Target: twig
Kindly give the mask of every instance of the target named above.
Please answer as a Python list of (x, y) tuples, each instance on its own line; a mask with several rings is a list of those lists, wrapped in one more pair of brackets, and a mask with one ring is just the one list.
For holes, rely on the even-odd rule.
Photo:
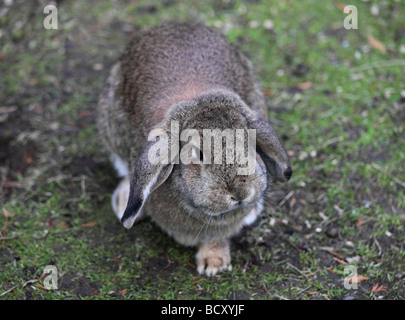
[(377, 164), (373, 162), (371, 165), (373, 167), (383, 173), (389, 177), (395, 182), (401, 186), (405, 188), (405, 182), (401, 180), (387, 172), (380, 166)]
[(278, 207), (282, 207), (288, 200), (289, 199), (294, 195), (294, 191), (290, 191), (282, 200), (278, 205)]
[(336, 257), (332, 257), (332, 260), (336, 261), (341, 264), (343, 265), (347, 265), (349, 263), (345, 261)]
[(311, 288), (311, 286), (309, 286), (299, 291), (297, 294), (298, 295), (302, 294), (302, 293)]
[(1, 294), (0, 295), (1, 296), (5, 295), (6, 294), (19, 286), (20, 285), (17, 285), (9, 289)]
[(265, 291), (268, 295), (270, 294), (269, 291), (266, 286), (264, 280), (262, 280), (262, 286)]
[(373, 238), (375, 243), (378, 248), (379, 252), (378, 251), (378, 256), (381, 256), (382, 254), (382, 249), (376, 237), (374, 236)]
[(294, 244), (287, 238), (281, 238), (284, 240), (293, 248), (297, 250), (298, 252), (302, 252), (302, 249), (301, 249)]
[(287, 298), (279, 295), (278, 294), (274, 294), (274, 297), (279, 298), (281, 300), (291, 300)]
[(7, 236), (4, 236), (4, 235), (0, 237), (0, 240), (8, 240), (16, 238), (18, 235), (19, 237), (19, 234), (14, 232), (12, 232), (11, 235)]
[(86, 189), (85, 180), (85, 176), (82, 175), (81, 178), (81, 189), (82, 193), (81, 198), (84, 199), (86, 198)]
[(3, 229), (2, 246), (3, 250), (5, 247), (6, 233), (7, 229), (8, 219), (11, 215), (10, 214), (7, 210), (3, 208), (3, 212), (5, 216), (5, 224)]
[(345, 257), (344, 257), (340, 254), (335, 251), (335, 248), (329, 247), (324, 247), (320, 246), (322, 247), (318, 247), (318, 249), (325, 251), (334, 256), (340, 260), (344, 261), (345, 259)]
[(344, 137), (342, 136), (337, 136), (339, 137), (335, 137), (330, 139), (323, 143), (322, 148), (325, 148), (330, 145), (336, 142), (340, 142), (344, 140)]
[(305, 275), (305, 273), (293, 265), (288, 262), (287, 265), (289, 267), (298, 272), (299, 274), (304, 275)]
[(323, 219), (322, 215), (321, 217), (323, 220), (319, 223), (318, 228), (322, 228), (321, 229), (325, 228), (325, 227), (333, 222), (334, 222), (340, 219), (339, 215), (338, 217), (332, 217), (332, 218), (325, 216), (327, 219)]
[(39, 279), (31, 279), (33, 280), (29, 280), (22, 285), (23, 289), (26, 285), (30, 284), (35, 283), (39, 281)]
[(39, 279), (33, 279), (31, 280), (30, 280), (22, 284), (16, 285), (13, 287), (9, 289), (1, 294), (0, 295), (1, 296), (2, 296), (8, 293), (16, 288), (20, 286), (23, 288), (27, 285), (30, 284), (34, 283), (39, 281)]
[(71, 176), (69, 175), (63, 174), (62, 174), (55, 176), (51, 177), (46, 180), (46, 183), (58, 182), (65, 179), (71, 178)]
[(405, 60), (401, 59), (393, 59), (395, 60), (385, 61), (378, 61), (361, 65), (361, 66), (354, 68), (353, 69), (354, 72), (363, 71), (369, 69), (385, 67), (401, 66), (405, 66)]

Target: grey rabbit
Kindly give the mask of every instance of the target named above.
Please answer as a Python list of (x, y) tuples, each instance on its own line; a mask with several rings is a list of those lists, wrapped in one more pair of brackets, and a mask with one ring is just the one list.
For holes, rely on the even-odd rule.
[[(97, 123), (102, 140), (122, 180), (112, 195), (112, 209), (126, 228), (131, 228), (134, 222), (146, 215), (178, 242), (186, 246), (197, 246), (196, 263), (198, 273), (210, 276), (222, 270), (232, 270), (229, 240), (245, 226), (254, 222), (263, 209), (265, 191), (273, 181), (286, 181), (290, 179), (292, 171), (287, 155), (274, 130), (267, 121), (267, 110), (263, 94), (254, 74), (251, 62), (220, 33), (201, 23), (169, 22), (153, 28), (133, 38), (125, 49), (119, 62), (113, 66), (100, 96)], [(204, 139), (204, 130), (242, 130), (243, 137), (254, 131), (256, 147), (253, 156), (253, 172), (240, 174), (243, 163), (215, 161), (216, 151)], [(172, 152), (161, 150), (156, 145), (163, 146), (165, 141), (170, 144), (179, 141), (179, 150), (188, 145), (187, 154), (192, 162), (172, 161), (178, 157), (177, 148)], [(180, 138), (173, 131), (173, 123), (177, 124), (180, 132), (189, 129), (202, 138), (204, 146)], [(225, 160), (228, 152), (223, 152), (216, 159)], [(161, 161), (159, 156), (167, 155), (171, 161)], [(250, 152), (243, 143), (243, 151)]]

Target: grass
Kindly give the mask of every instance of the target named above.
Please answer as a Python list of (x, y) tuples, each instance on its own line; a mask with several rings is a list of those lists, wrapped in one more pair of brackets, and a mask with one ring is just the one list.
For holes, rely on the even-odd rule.
[[(343, 29), (344, 15), (337, 2), (330, 1), (191, 1), (186, 4), (180, 1), (65, 1), (58, 4), (59, 30), (46, 30), (41, 26), (44, 16), (41, 1), (28, 6), (22, 1), (15, 1), (0, 16), (0, 109), (0, 210), (1, 243), (0, 254), (0, 299), (404, 299), (405, 172), (404, 95), (405, 43), (404, 4), (394, 1), (352, 1), (358, 8), (359, 30)], [(118, 181), (98, 138), (95, 123), (95, 112), (98, 96), (109, 69), (119, 57), (131, 34), (172, 19), (202, 21), (220, 29), (250, 57), (255, 66), (267, 98), (272, 123), (284, 143), (294, 170), (292, 182), (274, 188), (268, 198), (266, 212), (255, 226), (245, 230), (232, 240), (233, 271), (210, 278), (199, 276), (195, 271), (194, 249), (181, 247), (147, 220), (125, 231), (112, 214), (110, 196)], [(58, 269), (58, 290), (45, 290), (43, 271), (46, 265), (56, 265)], [(346, 265), (354, 265), (362, 279), (357, 289), (345, 289)], [(371, 41), (370, 35), (382, 44), (386, 51)]]

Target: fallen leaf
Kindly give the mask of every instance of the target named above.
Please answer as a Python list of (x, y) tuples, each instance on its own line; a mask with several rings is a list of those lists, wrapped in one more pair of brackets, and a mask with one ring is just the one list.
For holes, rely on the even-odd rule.
[(22, 156), (23, 159), (27, 165), (31, 164), (33, 162), (33, 158), (28, 155), (30, 154), (24, 153)]
[(379, 90), (380, 84), (378, 83), (376, 83), (372, 85), (371, 90), (376, 91), (378, 88)]
[(346, 6), (345, 4), (338, 2), (336, 2), (334, 3), (336, 7), (342, 11), (344, 11), (344, 9)]
[(17, 106), (9, 106), (7, 107), (0, 107), (0, 114), (5, 113), (11, 113), (17, 110)]
[(361, 282), (369, 279), (368, 277), (360, 276), (355, 276), (349, 279), (349, 283), (359, 283)]
[(42, 289), (46, 290), (46, 288), (42, 285), (38, 283), (36, 283), (36, 286), (40, 287)]
[(22, 183), (13, 181), (11, 181), (8, 180), (3, 183), (3, 187), (7, 189), (10, 188), (22, 188)]
[(345, 261), (341, 259), (335, 258), (337, 257), (332, 257), (333, 260), (338, 262), (339, 263), (343, 265), (347, 265), (348, 263)]
[(12, 217), (14, 215), (12, 214), (5, 209), (3, 207), (3, 212), (6, 218)]
[(267, 95), (267, 97), (272, 95), (272, 90), (270, 89), (263, 89), (263, 92), (266, 97)]
[(36, 79), (31, 78), (33, 79), (29, 79), (28, 84), (30, 86), (35, 86), (38, 82), (38, 80)]
[(368, 38), (369, 44), (374, 48), (385, 54), (386, 53), (386, 49), (385, 45), (381, 43), (381, 42), (371, 35), (369, 35)]
[(92, 227), (97, 225), (100, 223), (96, 222), (92, 221), (93, 222), (89, 222), (81, 225), (83, 227)]
[(89, 116), (93, 114), (93, 111), (85, 110), (87, 111), (84, 111), (79, 114), (79, 118), (81, 118)]
[(382, 286), (384, 285), (378, 286), (378, 283), (376, 283), (373, 287), (371, 291), (374, 292), (378, 292), (385, 291), (389, 288), (386, 286)]
[(57, 227), (64, 229), (67, 229), (71, 227), (72, 226), (68, 223), (63, 221), (59, 221), (57, 224)]
[(306, 82), (304, 82), (297, 85), (298, 87), (299, 88), (303, 90), (308, 89), (312, 87), (312, 82), (308, 81)]

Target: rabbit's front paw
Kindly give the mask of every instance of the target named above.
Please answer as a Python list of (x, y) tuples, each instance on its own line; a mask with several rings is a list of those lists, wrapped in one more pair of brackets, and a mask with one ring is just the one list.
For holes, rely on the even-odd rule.
[(217, 272), (226, 270), (231, 271), (232, 267), (230, 263), (231, 259), (229, 245), (227, 241), (221, 241), (208, 244), (204, 244), (200, 245), (196, 258), (197, 266), (197, 270), (199, 274), (205, 274), (209, 276), (215, 275)]

